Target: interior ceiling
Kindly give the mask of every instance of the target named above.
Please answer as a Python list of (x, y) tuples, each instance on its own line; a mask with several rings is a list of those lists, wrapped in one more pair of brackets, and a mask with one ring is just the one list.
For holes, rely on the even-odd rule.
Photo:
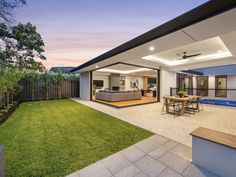
[[(192, 69), (223, 65), (236, 64), (236, 25), (235, 21), (236, 15), (236, 8), (216, 16), (210, 18), (177, 31), (149, 42), (125, 52), (107, 59), (83, 69), (79, 72), (82, 72), (95, 69), (96, 68), (119, 62), (123, 62), (127, 63), (134, 64), (146, 67), (158, 68), (162, 67), (174, 71), (180, 71), (186, 69)], [(182, 52), (187, 52), (187, 55), (189, 55), (197, 53), (201, 53), (201, 55), (197, 57), (185, 60), (172, 64), (169, 63), (179, 59), (180, 57), (175, 54)], [(157, 60), (147, 59), (146, 56), (152, 56), (164, 60)], [(154, 50), (150, 51), (150, 47), (154, 47)]]

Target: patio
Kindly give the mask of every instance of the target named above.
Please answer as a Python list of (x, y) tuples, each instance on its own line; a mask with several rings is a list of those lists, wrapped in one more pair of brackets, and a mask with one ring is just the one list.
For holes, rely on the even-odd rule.
[(199, 127), (203, 127), (231, 134), (236, 136), (236, 124), (235, 119), (236, 109), (232, 107), (219, 106), (209, 105), (204, 105), (204, 110), (193, 116), (180, 116), (176, 118), (172, 115), (166, 114), (161, 116), (162, 103), (156, 103), (145, 105), (130, 107), (119, 109), (109, 106), (91, 101), (87, 101), (79, 99), (72, 99), (81, 103), (98, 110), (113, 116), (130, 123), (146, 129), (163, 136), (178, 142), (191, 147), (192, 145), (191, 140), (191, 136), (188, 134)]
[(203, 169), (198, 167), (190, 162), (188, 158), (191, 156), (191, 148), (159, 135), (154, 135), (133, 145), (119, 152), (105, 158), (91, 165), (73, 173), (66, 177), (216, 177), (215, 175)]

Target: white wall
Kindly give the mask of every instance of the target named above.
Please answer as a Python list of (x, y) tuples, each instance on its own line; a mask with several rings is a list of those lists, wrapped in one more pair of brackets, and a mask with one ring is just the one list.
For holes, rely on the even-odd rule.
[(236, 75), (228, 75), (227, 78), (227, 88), (230, 89), (236, 89)]
[[(208, 79), (208, 88), (211, 89), (215, 89), (215, 76), (209, 76)], [(210, 98), (214, 98), (215, 96), (215, 91), (213, 90), (209, 90), (208, 93), (208, 97)]]
[(109, 88), (109, 76), (107, 75), (101, 75), (93, 74), (93, 80), (103, 80), (103, 85), (102, 89), (106, 89)]
[(170, 94), (170, 87), (174, 87), (175, 89), (176, 85), (176, 72), (169, 71), (167, 70), (161, 69), (160, 72), (160, 97), (169, 96)]
[(90, 100), (90, 72), (83, 72), (85, 73), (81, 73), (80, 76), (80, 98), (86, 100)]
[(125, 90), (132, 90), (135, 88), (131, 88), (130, 85), (130, 81), (133, 80), (138, 80), (139, 82), (139, 86), (138, 84), (139, 89), (143, 89), (143, 77), (135, 76), (125, 76)]
[(215, 76), (209, 76), (208, 79), (209, 77), (208, 83), (208, 87), (211, 89), (215, 89)]
[[(230, 89), (236, 89), (236, 75), (228, 75), (227, 78), (227, 88)], [(227, 95), (228, 100), (236, 100), (236, 91), (229, 91), (228, 90)]]

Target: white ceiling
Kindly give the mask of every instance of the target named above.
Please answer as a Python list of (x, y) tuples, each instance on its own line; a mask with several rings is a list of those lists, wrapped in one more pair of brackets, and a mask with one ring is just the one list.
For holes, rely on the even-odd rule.
[[(232, 10), (208, 19), (172, 33), (127, 51), (102, 61), (98, 63), (82, 69), (78, 72), (93, 70), (98, 67), (102, 67), (113, 63), (122, 62), (134, 64), (146, 67), (160, 68), (160, 67), (175, 71), (183, 70), (186, 68), (191, 69), (200, 68), (230, 64), (236, 64), (236, 25), (235, 21), (236, 17), (236, 9), (232, 9)], [(168, 65), (167, 63), (171, 61), (177, 59), (176, 53), (180, 53), (185, 51), (189, 54), (193, 54), (197, 52), (203, 53), (200, 57), (204, 57), (201, 59), (192, 58), (181, 62), (177, 65)], [(142, 58), (148, 56), (152, 56), (157, 57), (163, 59), (168, 62), (166, 63), (162, 61), (145, 60)], [(223, 53), (227, 52), (233, 56), (227, 57), (223, 57), (224, 55), (220, 57), (219, 50)], [(149, 50), (150, 46), (156, 48), (152, 51)], [(208, 55), (208, 57), (203, 58)]]
[[(197, 63), (200, 61), (211, 60), (219, 59), (220, 58), (224, 58), (232, 56), (232, 55), (221, 39), (220, 37), (215, 37), (210, 39), (199, 41), (189, 44), (176, 48), (168, 50), (163, 51), (152, 55), (150, 55), (143, 57), (143, 59), (148, 60), (155, 62), (159, 62), (169, 66), (172, 66), (184, 64)], [(184, 59), (182, 57), (185, 51), (187, 56), (197, 54), (200, 56), (196, 56)]]
[(94, 73), (100, 75), (105, 75), (113, 73), (124, 75), (142, 76), (149, 76), (156, 77), (157, 73), (157, 71), (152, 69), (140, 67), (130, 65), (122, 64), (116, 64), (111, 66), (110, 66), (96, 70)]

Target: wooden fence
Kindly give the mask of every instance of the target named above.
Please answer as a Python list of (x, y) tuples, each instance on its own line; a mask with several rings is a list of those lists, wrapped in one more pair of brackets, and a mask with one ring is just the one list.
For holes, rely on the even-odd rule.
[(79, 97), (79, 80), (63, 80), (59, 86), (59, 87), (52, 82), (51, 82), (47, 85), (49, 86), (45, 88), (43, 81), (44, 80), (39, 79), (37, 83), (33, 86), (32, 87), (28, 81), (23, 79), (24, 80), (21, 80), (19, 84), (20, 84), (22, 88), (20, 92), (16, 95), (14, 96), (14, 100), (17, 101), (25, 101), (38, 100), (55, 99), (66, 98)]
[[(59, 87), (54, 83), (51, 80), (46, 89), (42, 79), (39, 79), (35, 85), (31, 87), (31, 84), (26, 80), (24, 79), (19, 82), (19, 85), (21, 88), (20, 92), (19, 92), (15, 95), (13, 100), (18, 102), (25, 101), (39, 100), (56, 99), (66, 98), (79, 97), (79, 80), (63, 80), (59, 86)], [(0, 93), (0, 109), (4, 107), (10, 100), (6, 101), (8, 100), (6, 98), (10, 99), (11, 96), (6, 97), (6, 93)]]

